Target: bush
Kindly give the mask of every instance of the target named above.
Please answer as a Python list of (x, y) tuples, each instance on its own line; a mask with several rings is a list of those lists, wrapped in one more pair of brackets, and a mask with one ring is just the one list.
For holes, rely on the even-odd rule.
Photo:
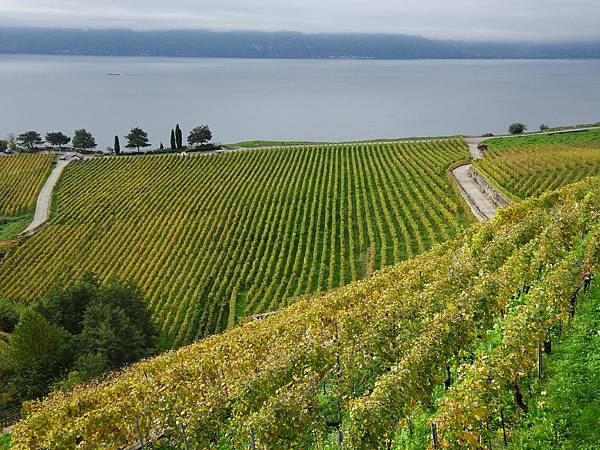
[(515, 135), (524, 133), (527, 129), (526, 125), (517, 122), (510, 125), (509, 129), (509, 133)]
[(0, 332), (10, 333), (13, 332), (19, 320), (19, 313), (15, 305), (7, 299), (0, 297)]
[(86, 274), (80, 282), (66, 288), (56, 289), (43, 301), (22, 313), (20, 318), (13, 305), (5, 300), (0, 300), (0, 317), (3, 328), (12, 333), (6, 351), (7, 368), (11, 373), (8, 385), (4, 390), (9, 389), (16, 392), (18, 398), (29, 399), (44, 395), (51, 389), (66, 390), (77, 384), (102, 375), (108, 370), (118, 368), (152, 354), (154, 350), (155, 332), (144, 297), (134, 284), (114, 281), (102, 286), (93, 276)]
[(52, 381), (60, 375), (65, 367), (68, 367), (72, 360), (72, 338), (64, 329), (53, 324), (36, 311), (28, 308), (22, 315), (9, 341), (7, 352), (7, 359), (14, 372), (12, 382), (21, 398), (34, 398), (46, 394)]

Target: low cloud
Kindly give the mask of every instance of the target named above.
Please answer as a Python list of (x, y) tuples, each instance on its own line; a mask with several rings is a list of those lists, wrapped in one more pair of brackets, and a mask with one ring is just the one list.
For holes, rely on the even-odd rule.
[(600, 2), (596, 0), (499, 0), (492, 2), (477, 0), (423, 0), (417, 1), (377, 0), (258, 0), (251, 2), (243, 0), (103, 0), (0, 0), (0, 14), (4, 26), (33, 26), (87, 28), (130, 28), (139, 30), (188, 28), (193, 29), (278, 31), (285, 30), (308, 32), (355, 32), (364, 33), (377, 32), (419, 35), (431, 38), (448, 39), (516, 41), (521, 40), (547, 41), (600, 39), (600, 28), (597, 24), (600, 13)]

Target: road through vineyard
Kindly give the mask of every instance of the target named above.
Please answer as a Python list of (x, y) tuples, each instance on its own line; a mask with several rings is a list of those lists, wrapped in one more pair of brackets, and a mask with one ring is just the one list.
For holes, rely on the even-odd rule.
[(37, 195), (51, 170), (51, 166), (55, 159), (55, 155), (39, 154), (20, 154), (22, 155), (0, 156), (0, 215), (13, 216), (29, 212), (33, 210)]
[(529, 198), (583, 179), (587, 177), (600, 175), (600, 148), (597, 143), (575, 144), (541, 144), (510, 148), (499, 148), (488, 151), (485, 159), (474, 163), (479, 171), (497, 186), (517, 199)]
[(265, 150), (202, 157), (142, 156), (131, 158), (104, 157), (67, 167), (61, 180), (55, 217), (37, 234), (20, 245), (0, 269), (0, 290), (10, 299), (29, 302), (42, 297), (56, 282), (64, 284), (90, 270), (102, 280), (113, 277), (135, 280), (145, 292), (157, 324), (179, 344), (223, 330), (246, 315), (280, 309), (297, 296), (325, 291), (364, 277), (382, 267), (414, 256), (454, 236), (468, 221), (445, 175), (450, 164), (466, 158), (469, 152), (462, 139), (403, 144), (359, 144)]

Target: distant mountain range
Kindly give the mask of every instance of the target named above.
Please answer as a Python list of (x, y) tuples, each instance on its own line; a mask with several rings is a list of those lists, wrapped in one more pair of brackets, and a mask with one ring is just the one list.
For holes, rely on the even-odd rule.
[(143, 31), (121, 30), (89, 30), (34, 28), (6, 28), (0, 28), (0, 53), (13, 54), (136, 56), (271, 58), (349, 58), (404, 59), (535, 58), (600, 58), (600, 42), (524, 43), (479, 42), (433, 40), (413, 36), (389, 34), (305, 34), (297, 32), (217, 32), (201, 30)]

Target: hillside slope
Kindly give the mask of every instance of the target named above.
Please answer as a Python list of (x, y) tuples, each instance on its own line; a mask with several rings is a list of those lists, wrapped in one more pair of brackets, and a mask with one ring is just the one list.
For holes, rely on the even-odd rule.
[(0, 156), (0, 216), (12, 216), (33, 211), (35, 205), (35, 201), (40, 190), (51, 169), (51, 166), (56, 157), (54, 155), (36, 154), (22, 154), (11, 156)]
[(308, 34), (297, 32), (174, 30), (137, 31), (122, 29), (98, 30), (0, 27), (0, 53), (21, 54), (145, 56), (219, 57), (242, 58), (373, 58), (396, 59), (434, 58), (600, 58), (600, 46), (597, 41), (536, 43), (521, 42), (517, 43), (444, 41), (398, 34), (338, 33)]
[(249, 445), (250, 438), (269, 448), (322, 448), (339, 436), (350, 449), (389, 448), (399, 444), (405, 429), (412, 433), (419, 414), (436, 424), (441, 445), (477, 446), (495, 442), (519, 420), (518, 408), (526, 407), (521, 392), (536, 372), (539, 343), (567, 323), (579, 291), (588, 287), (589, 279), (594, 284), (600, 258), (600, 180), (596, 177), (500, 211), (494, 222), (476, 225), (458, 237), (416, 258), (378, 272), (371, 277), (312, 299), (302, 300), (272, 317), (245, 325), (135, 365), (102, 381), (25, 405), (26, 418), (13, 429), (14, 448), (115, 448), (136, 440), (136, 417), (141, 435), (147, 438), (163, 435), (179, 446), (186, 440), (197, 448), (236, 448)]
[(519, 427), (514, 431), (511, 448), (517, 450), (600, 449), (600, 361), (600, 284), (595, 283), (587, 295), (581, 295), (577, 313), (572, 321), (572, 327), (562, 339), (552, 348), (552, 356), (549, 360), (545, 378), (536, 389), (534, 401), (530, 402), (531, 408)]
[(55, 217), (40, 231), (7, 257), (0, 270), (0, 291), (14, 301), (36, 301), (56, 283), (70, 283), (89, 269), (102, 281), (112, 277), (135, 280), (147, 296), (156, 324), (179, 345), (233, 326), (247, 315), (280, 309), (297, 296), (326, 291), (361, 278), (382, 267), (410, 258), (455, 235), (468, 221), (445, 173), (453, 162), (466, 158), (467, 148), (460, 139), (420, 143), (347, 145), (287, 148), (198, 157), (152, 156), (100, 158), (68, 167), (61, 180)]
[(600, 145), (541, 144), (533, 145), (487, 151), (485, 159), (475, 162), (476, 167), (491, 181), (509, 194), (519, 199), (523, 199), (549, 191), (583, 179), (587, 177), (600, 175)]

